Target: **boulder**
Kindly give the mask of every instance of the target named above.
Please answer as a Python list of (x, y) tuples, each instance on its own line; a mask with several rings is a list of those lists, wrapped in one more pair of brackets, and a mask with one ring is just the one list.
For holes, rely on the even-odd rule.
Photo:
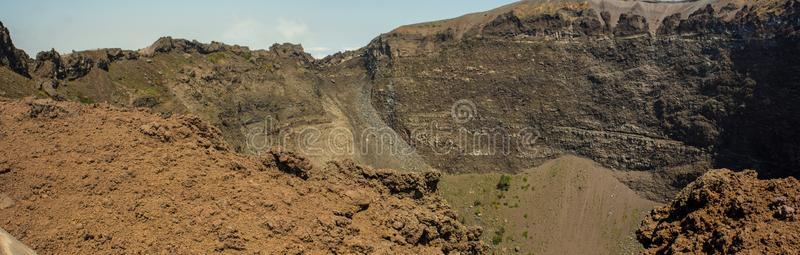
[(700, 8), (689, 16), (687, 20), (681, 21), (678, 27), (678, 31), (682, 33), (721, 33), (727, 30), (725, 23), (722, 19), (715, 14), (715, 9), (710, 5), (708, 5), (704, 8)]
[(662, 21), (662, 25), (658, 28), (657, 33), (657, 35), (671, 35), (676, 33), (680, 24), (681, 20), (681, 14), (679, 13), (675, 13), (675, 14), (668, 16)]
[(622, 13), (624, 14), (620, 14), (619, 20), (617, 25), (614, 29), (614, 35), (619, 36), (629, 36), (649, 33), (649, 26), (646, 18), (640, 15), (628, 14)]
[(290, 57), (297, 58), (304, 61), (309, 62), (313, 62), (313, 57), (309, 54), (304, 51), (302, 45), (298, 44), (285, 43), (281, 44), (275, 44), (272, 45), (268, 50), (279, 57)]
[(92, 68), (95, 64), (95, 60), (83, 53), (75, 52), (66, 56), (62, 58), (64, 68), (65, 78), (69, 80), (73, 80), (84, 76), (90, 72)]
[(45, 51), (38, 53), (35, 60), (34, 75), (41, 78), (60, 79), (64, 77), (64, 72), (62, 64), (61, 57), (59, 53), (53, 49), (49, 51)]

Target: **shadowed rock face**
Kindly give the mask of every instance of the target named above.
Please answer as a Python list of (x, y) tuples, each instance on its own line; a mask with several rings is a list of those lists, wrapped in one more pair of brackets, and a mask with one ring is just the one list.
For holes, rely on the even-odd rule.
[(614, 31), (614, 36), (629, 36), (648, 33), (650, 29), (646, 19), (642, 16), (636, 15), (621, 14), (619, 18), (617, 26)]
[[(357, 135), (373, 129), (386, 130), (391, 142), (378, 142), (356, 136), (352, 144), (404, 152), (385, 155), (369, 151), (317, 153), (352, 158), (378, 166), (406, 169), (435, 168), (450, 172), (518, 171), (563, 154), (577, 154), (617, 169), (653, 172), (665, 187), (682, 187), (709, 167), (757, 168), (767, 176), (799, 175), (800, 152), (797, 131), (798, 62), (798, 3), (794, 0), (767, 0), (763, 1), (723, 0), (673, 1), (665, 4), (654, 1), (567, 0), (559, 1), (526, 1), (449, 20), (405, 26), (380, 36), (364, 48), (315, 61), (297, 45), (276, 45), (268, 50), (252, 50), (239, 46), (165, 38), (138, 52), (109, 49), (71, 53), (43, 52), (27, 67), (41, 89), (52, 97), (88, 102), (107, 102), (119, 105), (149, 107), (164, 113), (193, 113), (219, 127), (234, 149), (248, 151), (253, 129), (272, 139), (290, 133), (286, 146), (294, 149), (312, 147), (296, 139), (305, 127), (324, 129), (321, 142), (331, 130), (345, 130)], [(452, 118), (457, 101), (469, 107), (467, 119)], [(668, 195), (663, 186), (644, 187), (629, 179), (632, 186)]]
[(23, 51), (15, 48), (12, 42), (10, 34), (8, 29), (0, 21), (0, 66), (5, 66), (13, 71), (18, 73), (24, 76), (29, 77), (27, 69), (27, 65), (28, 55)]

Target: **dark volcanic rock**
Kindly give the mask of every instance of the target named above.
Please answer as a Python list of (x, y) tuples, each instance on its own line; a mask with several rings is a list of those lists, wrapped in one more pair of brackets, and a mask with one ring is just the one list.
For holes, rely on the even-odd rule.
[(676, 33), (681, 22), (682, 18), (680, 13), (678, 13), (668, 16), (662, 21), (662, 25), (658, 28), (657, 33), (657, 35), (671, 35)]
[(604, 30), (605, 31), (610, 31), (612, 30), (611, 23), (611, 16), (610, 12), (606, 11), (602, 11), (600, 14), (601, 19), (603, 20)]
[(73, 80), (84, 76), (90, 72), (95, 65), (95, 60), (83, 53), (73, 52), (73, 53), (65, 56), (61, 58), (63, 62), (64, 74), (65, 78), (69, 80)]
[(109, 49), (103, 49), (75, 52), (70, 53), (63, 56), (53, 49), (52, 50), (38, 53), (34, 63), (33, 74), (38, 78), (65, 80), (74, 80), (82, 77), (86, 75), (95, 67), (108, 71), (111, 64), (116, 61), (129, 60), (133, 60), (138, 59), (139, 54), (134, 51), (113, 48)]
[(0, 22), (0, 66), (6, 66), (13, 71), (19, 74), (24, 76), (29, 77), (28, 70), (28, 55), (23, 51), (15, 48), (12, 42), (9, 30)]
[(85, 53), (89, 54), (92, 59), (97, 65), (95, 66), (108, 72), (110, 64), (116, 61), (127, 60), (133, 60), (138, 59), (139, 54), (137, 52), (128, 50), (124, 50), (117, 48), (113, 48), (109, 49), (103, 49), (92, 51), (88, 51)]
[(578, 28), (581, 34), (593, 36), (602, 34), (608, 31), (604, 26), (603, 22), (599, 19), (597, 14), (594, 9), (590, 9), (582, 12), (579, 18), (573, 21), (573, 26)]
[(500, 36), (514, 36), (523, 33), (522, 28), (523, 27), (522, 22), (513, 12), (510, 12), (500, 15), (494, 20), (486, 25), (483, 32)]
[(118, 48), (110, 48), (112, 49), (107, 49), (103, 50), (105, 51), (106, 58), (113, 62), (113, 61), (122, 60), (133, 60), (138, 59), (139, 55), (136, 51), (127, 50), (123, 50)]
[[(89, 72), (95, 65), (95, 60), (83, 53), (77, 52), (62, 56), (53, 49), (49, 51), (41, 52), (37, 55), (35, 62), (34, 73), (38, 78), (55, 79), (62, 79), (73, 80), (81, 77), (89, 73)], [(110, 62), (107, 58), (97, 64), (106, 69)]]
[(696, 11), (688, 17), (688, 19), (681, 21), (677, 30), (681, 33), (704, 33), (708, 34), (713, 33), (721, 33), (727, 30), (725, 22), (715, 14), (715, 10), (710, 4), (705, 7)]
[(161, 37), (149, 47), (152, 51), (164, 53), (169, 52), (177, 48), (180, 50), (186, 50), (186, 47), (190, 42), (186, 40), (175, 40), (170, 37)]
[[(547, 13), (526, 17), (521, 17), (513, 12), (508, 12), (500, 15), (483, 27), (481, 33), (487, 35), (510, 37), (519, 35), (534, 36), (559, 36), (560, 34), (569, 35), (598, 35), (607, 31), (595, 10), (589, 9), (587, 10), (565, 10), (554, 13)], [(442, 35), (435, 38), (448, 37), (452, 37), (452, 35), (448, 36)]]
[(289, 43), (277, 44), (277, 43), (272, 45), (269, 49), (269, 51), (279, 57), (286, 57), (295, 58), (308, 63), (313, 62), (314, 58), (309, 54), (304, 51), (302, 45)]
[(647, 21), (645, 17), (638, 15), (626, 14), (622, 13), (619, 17), (618, 23), (614, 30), (614, 35), (619, 36), (628, 36), (635, 35), (644, 34), (648, 33), (650, 29)]
[(64, 79), (64, 69), (62, 65), (61, 57), (59, 53), (53, 49), (49, 51), (44, 51), (37, 54), (35, 61), (34, 73), (37, 77), (53, 79)]
[(175, 51), (186, 53), (192, 53), (209, 54), (222, 51), (230, 51), (238, 54), (242, 54), (245, 52), (250, 52), (250, 50), (246, 47), (235, 45), (228, 45), (218, 42), (213, 42), (206, 44), (199, 42), (195, 40), (177, 39), (168, 36), (160, 38), (150, 46), (144, 50), (147, 55), (151, 55), (157, 53), (167, 53)]

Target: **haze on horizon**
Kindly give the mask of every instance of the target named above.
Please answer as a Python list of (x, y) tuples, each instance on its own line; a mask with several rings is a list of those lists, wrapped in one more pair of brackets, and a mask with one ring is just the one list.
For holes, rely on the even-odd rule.
[(202, 42), (219, 41), (229, 44), (237, 44), (256, 49), (265, 49), (275, 43), (289, 42), (302, 44), (306, 51), (318, 58), (340, 51), (362, 47), (375, 37), (402, 25), (451, 18), (474, 12), (489, 10), (516, 1), (510, 0), (445, 0), (435, 1), (413, 0), (387, 2), (383, 1), (350, 0), (336, 1), (307, 0), (295, 1), (262, 1), (248, 0), (226, 1), (224, 5), (217, 1), (202, 0), (194, 1), (97, 1), (87, 0), (67, 1), (45, 0), (20, 1), (0, 0), (0, 19), (10, 31), (15, 45), (33, 56), (38, 52), (56, 48), (60, 53), (100, 48), (140, 49), (148, 46), (161, 36), (171, 36), (175, 38), (195, 39)]

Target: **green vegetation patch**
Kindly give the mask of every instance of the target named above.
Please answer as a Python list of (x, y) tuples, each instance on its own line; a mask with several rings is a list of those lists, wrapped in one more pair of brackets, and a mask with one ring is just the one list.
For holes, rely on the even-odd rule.
[(223, 52), (215, 52), (207, 55), (207, 59), (211, 62), (216, 64), (220, 64), (227, 60), (229, 57)]
[(79, 101), (80, 102), (84, 104), (92, 104), (96, 102), (91, 98), (79, 95), (78, 97)]
[(511, 180), (511, 176), (507, 175), (501, 175), (500, 179), (496, 186), (497, 189), (500, 190), (504, 191), (508, 191), (511, 185), (510, 186)]
[(503, 240), (503, 238), (505, 234), (505, 228), (506, 227), (502, 226), (500, 228), (495, 231), (493, 236), (492, 239), (492, 244), (495, 245), (495, 246), (500, 244)]

